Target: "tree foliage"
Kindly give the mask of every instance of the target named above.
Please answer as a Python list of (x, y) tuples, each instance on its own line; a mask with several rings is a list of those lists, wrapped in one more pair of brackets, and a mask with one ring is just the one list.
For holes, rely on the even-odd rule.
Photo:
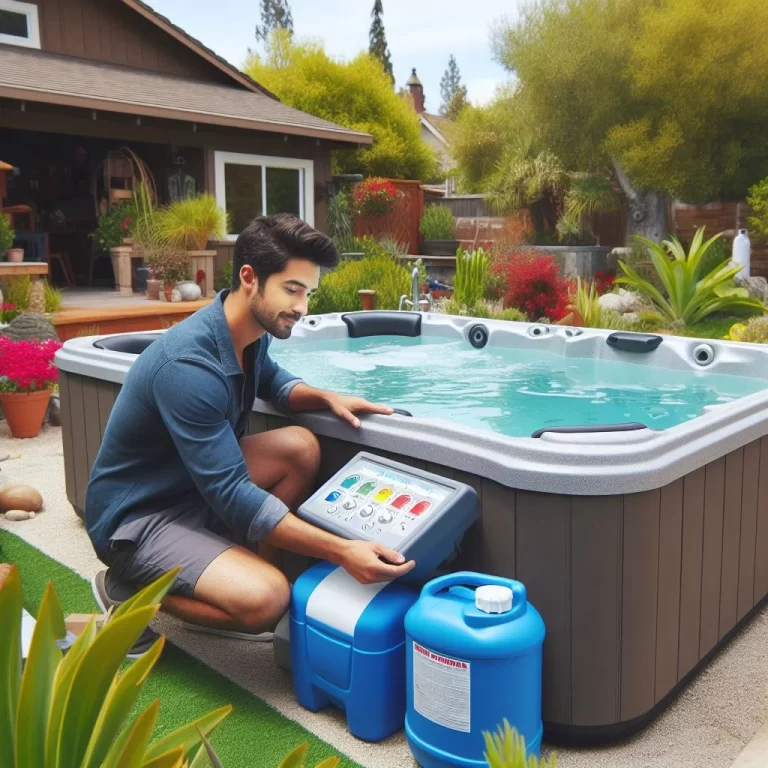
[(742, 0), (537, 0), (522, 8), (518, 22), (495, 29), (494, 46), (497, 58), (519, 81), (518, 103), (541, 132), (545, 143), (571, 170), (592, 170), (613, 160), (618, 161), (633, 184), (695, 202), (724, 197), (743, 197), (747, 187), (768, 170), (768, 137), (764, 129), (768, 117), (768, 43), (764, 31), (768, 23), (768, 4)]
[(394, 77), (390, 51), (389, 51), (382, 17), (383, 11), (383, 7), (382, 0), (375, 0), (372, 12), (372, 21), (369, 36), (369, 52), (372, 56), (380, 61), (383, 68), (390, 79), (391, 83), (394, 84)]
[(467, 87), (462, 85), (460, 72), (455, 57), (451, 53), (447, 68), (441, 80), (440, 87), (441, 91), (442, 103), (440, 109), (440, 114), (455, 120), (467, 104)]
[(262, 41), (266, 41), (274, 30), (279, 29), (285, 29), (293, 34), (293, 20), (291, 11), (287, 0), (261, 0), (261, 24), (256, 27), (255, 35), (257, 40)]
[(246, 72), (286, 103), (296, 108), (354, 130), (370, 133), (374, 138), (373, 146), (360, 150), (340, 150), (334, 153), (334, 171), (344, 173), (355, 173), (392, 178), (432, 180), (439, 178), (439, 168), (434, 151), (421, 140), (418, 117), (411, 107), (392, 90), (391, 83), (377, 60), (365, 52), (347, 62), (330, 58), (319, 43), (294, 41), (284, 30), (277, 30), (269, 39), (265, 57), (253, 53), (246, 64)]

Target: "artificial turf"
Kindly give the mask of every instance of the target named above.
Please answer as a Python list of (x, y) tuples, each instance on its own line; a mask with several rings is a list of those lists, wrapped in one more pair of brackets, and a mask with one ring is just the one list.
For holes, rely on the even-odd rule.
[[(172, 644), (166, 643), (162, 655), (141, 691), (134, 715), (156, 699), (160, 699), (160, 709), (153, 741), (176, 728), (226, 704), (233, 705), (233, 711), (217, 728), (210, 740), (225, 768), (277, 768), (285, 756), (300, 743), (307, 742), (309, 746), (306, 765), (314, 766), (325, 758), (338, 754), (332, 747), (251, 694)], [(0, 561), (17, 565), (21, 576), (24, 606), (31, 614), (36, 615), (46, 585), (52, 581), (65, 615), (98, 611), (89, 583), (77, 574), (9, 532), (0, 530)], [(356, 763), (340, 755), (344, 768), (360, 767)]]

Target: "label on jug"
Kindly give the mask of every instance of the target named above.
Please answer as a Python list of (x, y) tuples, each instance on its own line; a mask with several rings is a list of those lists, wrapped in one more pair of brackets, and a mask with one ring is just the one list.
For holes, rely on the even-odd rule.
[(470, 663), (459, 659), (449, 658), (413, 642), (413, 698), (415, 711), (435, 723), (450, 729), (470, 733)]

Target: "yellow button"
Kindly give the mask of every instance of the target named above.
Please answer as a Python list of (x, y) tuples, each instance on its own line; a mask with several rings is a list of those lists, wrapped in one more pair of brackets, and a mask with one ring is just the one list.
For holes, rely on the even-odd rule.
[(374, 498), (375, 502), (384, 502), (393, 494), (393, 490), (388, 488), (384, 488), (377, 492)]

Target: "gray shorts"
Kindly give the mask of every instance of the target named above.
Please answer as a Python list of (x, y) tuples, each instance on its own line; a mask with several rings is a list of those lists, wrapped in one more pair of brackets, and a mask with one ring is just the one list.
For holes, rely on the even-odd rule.
[(110, 546), (103, 560), (117, 580), (130, 584), (147, 585), (175, 567), (182, 566), (171, 592), (193, 598), (196, 583), (203, 572), (218, 556), (235, 545), (247, 545), (237, 539), (209, 507), (200, 500), (194, 503), (183, 504), (121, 524), (110, 539)]

